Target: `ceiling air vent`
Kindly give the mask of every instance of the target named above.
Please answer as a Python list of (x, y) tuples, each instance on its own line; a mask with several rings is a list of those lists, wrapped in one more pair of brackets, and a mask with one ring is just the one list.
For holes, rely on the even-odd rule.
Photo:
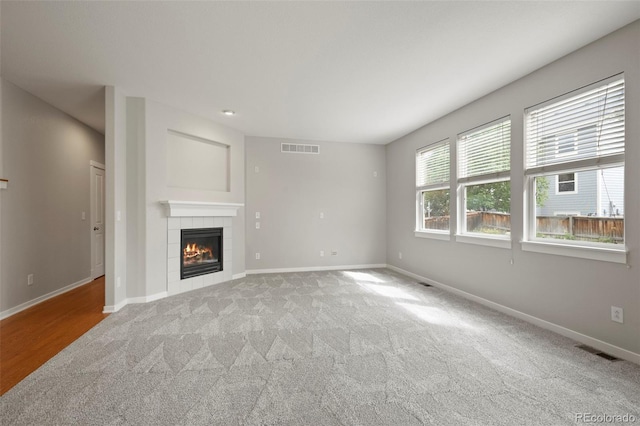
[(319, 154), (319, 145), (300, 144), (296, 144), (282, 143), (281, 146), (281, 152), (286, 153), (309, 154)]

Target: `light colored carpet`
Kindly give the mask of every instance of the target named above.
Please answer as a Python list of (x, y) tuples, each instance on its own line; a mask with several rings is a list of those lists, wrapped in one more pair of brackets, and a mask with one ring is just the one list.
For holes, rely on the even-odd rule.
[(434, 288), (422, 287), (412, 280), (385, 269), (256, 275), (147, 304), (126, 306), (121, 312), (114, 313), (3, 396), (0, 404), (2, 424), (47, 425), (59, 424), (212, 425), (467, 425), (574, 425), (577, 413), (618, 415), (631, 414), (640, 422), (640, 366), (625, 361), (611, 362), (577, 348), (575, 342)]

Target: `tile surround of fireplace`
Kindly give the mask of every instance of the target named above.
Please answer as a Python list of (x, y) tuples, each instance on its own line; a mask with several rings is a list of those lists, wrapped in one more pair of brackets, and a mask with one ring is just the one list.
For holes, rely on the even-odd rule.
[[(167, 277), (167, 287), (168, 295), (173, 295), (231, 280), (232, 276), (232, 217), (168, 217)], [(181, 234), (181, 229), (199, 229), (202, 228), (223, 228), (223, 270), (207, 274), (180, 280), (180, 270), (182, 257)]]
[[(232, 230), (233, 218), (238, 215), (238, 211), (245, 204), (233, 203), (219, 203), (196, 201), (182, 201), (169, 200), (160, 202), (164, 207), (167, 217), (167, 230), (168, 234), (167, 243), (167, 295), (173, 295), (231, 280), (233, 279), (232, 256)], [(202, 275), (181, 279), (181, 267), (183, 252), (181, 237), (181, 230), (188, 229), (200, 229), (203, 228), (222, 228), (222, 270)]]

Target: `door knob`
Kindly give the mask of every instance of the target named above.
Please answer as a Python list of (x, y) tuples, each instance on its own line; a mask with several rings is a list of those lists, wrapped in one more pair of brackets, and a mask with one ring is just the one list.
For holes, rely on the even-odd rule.
[(96, 231), (100, 229), (99, 227), (94, 227), (93, 230)]

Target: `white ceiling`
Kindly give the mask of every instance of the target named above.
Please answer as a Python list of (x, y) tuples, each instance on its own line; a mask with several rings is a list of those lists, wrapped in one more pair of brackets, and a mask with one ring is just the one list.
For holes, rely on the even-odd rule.
[[(236, 128), (246, 135), (385, 144), (639, 18), (639, 1), (443, 2), (161, 2), (1, 2), (1, 76), (98, 130), (104, 132), (103, 85), (119, 86), (127, 95), (150, 98)], [(222, 108), (238, 111), (234, 118), (221, 115)]]

